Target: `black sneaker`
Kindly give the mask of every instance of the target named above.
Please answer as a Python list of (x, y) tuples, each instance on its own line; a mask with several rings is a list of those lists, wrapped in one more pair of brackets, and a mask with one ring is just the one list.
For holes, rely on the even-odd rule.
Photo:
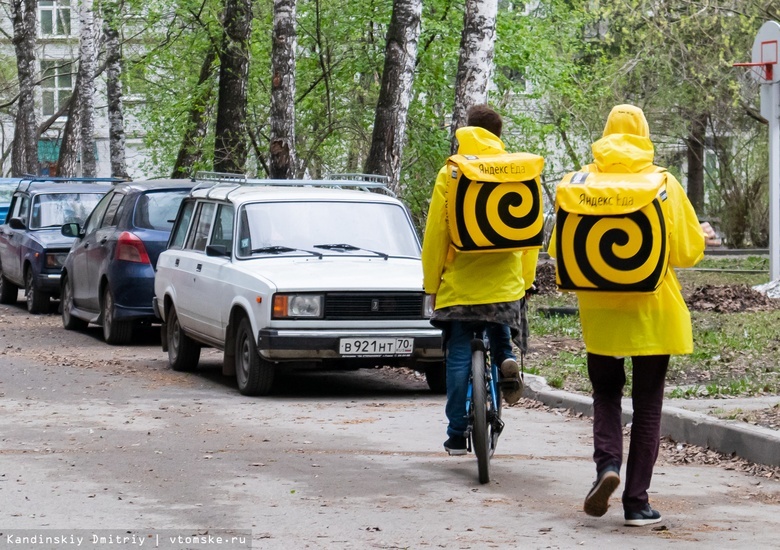
[(644, 526), (660, 522), (662, 519), (660, 512), (653, 509), (648, 503), (643, 511), (637, 512), (633, 512), (625, 511), (624, 517), (625, 519), (624, 525), (629, 526)]
[(597, 479), (592, 488), (585, 498), (583, 509), (589, 516), (599, 517), (603, 516), (607, 511), (609, 507), (609, 498), (618, 486), (620, 482), (619, 469), (613, 466), (608, 466), (599, 474)]
[(444, 442), (444, 447), (447, 453), (451, 456), (456, 456), (463, 455), (467, 454), (467, 439), (463, 436), (450, 436), (447, 441)]
[(516, 360), (512, 358), (507, 358), (501, 363), (500, 370), (501, 374), (500, 383), (501, 391), (507, 404), (511, 405), (517, 403), (522, 396), (523, 388), (523, 382), (520, 376), (520, 369)]

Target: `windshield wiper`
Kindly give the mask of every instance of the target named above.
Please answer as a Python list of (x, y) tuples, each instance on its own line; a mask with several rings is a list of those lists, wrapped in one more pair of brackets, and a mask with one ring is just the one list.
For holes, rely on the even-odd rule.
[(257, 248), (250, 250), (251, 254), (278, 254), (292, 252), (304, 252), (316, 256), (321, 259), (323, 256), (321, 253), (313, 251), (300, 249), (276, 245), (278, 246), (270, 246)]
[(350, 244), (340, 243), (334, 244), (326, 244), (314, 245), (314, 248), (320, 248), (330, 250), (355, 251), (360, 250), (372, 253), (377, 255), (381, 257), (386, 260), (390, 257), (388, 254), (372, 250), (361, 248)]

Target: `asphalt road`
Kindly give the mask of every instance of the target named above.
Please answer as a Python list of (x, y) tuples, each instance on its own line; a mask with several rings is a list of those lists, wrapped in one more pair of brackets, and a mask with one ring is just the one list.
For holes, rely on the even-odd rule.
[[(505, 407), (506, 428), (493, 461), (493, 480), (487, 485), (478, 484), (475, 457), (448, 457), (440, 447), (445, 437), (444, 398), (430, 394), (424, 381), (403, 371), (383, 369), (341, 373), (307, 373), (284, 378), (275, 396), (260, 398), (241, 397), (231, 379), (220, 376), (218, 352), (205, 353), (200, 370), (192, 374), (170, 372), (155, 331), (142, 332), (133, 346), (113, 347), (102, 343), (97, 327), (83, 333), (64, 332), (58, 315), (29, 316), (20, 304), (0, 307), (0, 548), (248, 548), (290, 549), (393, 548), (549, 548), (776, 548), (776, 533), (780, 531), (780, 484), (716, 466), (658, 465), (650, 501), (665, 515), (656, 527), (624, 528), (618, 490), (604, 518), (589, 518), (580, 509), (593, 477), (589, 420), (544, 409)], [(55, 536), (62, 538), (49, 544), (37, 542)]]

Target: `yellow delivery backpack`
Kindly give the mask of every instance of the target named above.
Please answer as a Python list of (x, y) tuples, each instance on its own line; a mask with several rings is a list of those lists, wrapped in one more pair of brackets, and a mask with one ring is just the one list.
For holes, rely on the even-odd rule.
[(658, 289), (667, 271), (669, 262), (669, 230), (667, 209), (666, 172), (642, 174), (619, 173), (573, 172), (566, 175), (556, 188), (556, 282), (560, 290), (581, 291), (587, 290), (652, 293)]
[(543, 214), (540, 176), (544, 165), (544, 158), (528, 153), (505, 153), (507, 154), (477, 156), (471, 155), (454, 155), (448, 159), (448, 176), (446, 200), (447, 221), (452, 243), (457, 250), (464, 252), (476, 252), (507, 251), (540, 248), (543, 243)]

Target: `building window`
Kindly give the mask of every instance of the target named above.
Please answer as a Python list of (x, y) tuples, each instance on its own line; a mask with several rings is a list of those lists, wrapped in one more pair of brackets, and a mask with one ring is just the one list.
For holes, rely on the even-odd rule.
[(71, 0), (38, 0), (40, 27), (42, 36), (69, 36), (71, 33)]
[(513, 93), (528, 94), (532, 91), (530, 82), (524, 68), (500, 67), (497, 69), (506, 79), (510, 83)]
[(59, 60), (55, 61), (41, 61), (41, 70), (43, 77), (41, 85), (42, 91), (42, 114), (45, 116), (51, 116), (68, 100), (71, 94), (73, 87), (72, 63), (64, 60)]

